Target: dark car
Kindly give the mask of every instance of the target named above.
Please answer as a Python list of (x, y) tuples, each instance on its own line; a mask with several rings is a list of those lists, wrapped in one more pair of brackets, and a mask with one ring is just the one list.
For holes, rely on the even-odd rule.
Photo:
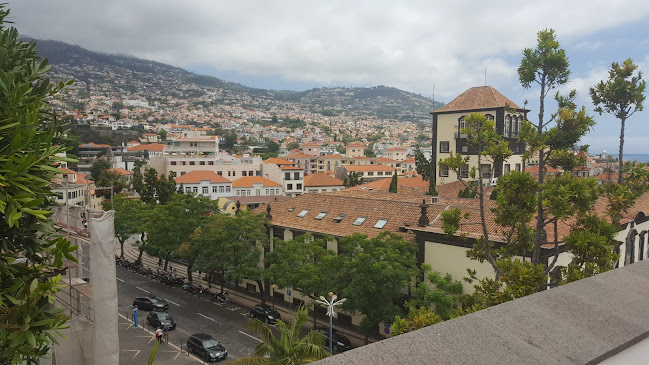
[(227, 351), (222, 344), (215, 340), (212, 336), (205, 334), (194, 334), (189, 337), (187, 341), (187, 350), (189, 353), (193, 353), (206, 362), (221, 360), (227, 358)]
[(170, 329), (176, 329), (176, 324), (173, 318), (169, 313), (165, 312), (150, 312), (147, 317), (147, 320), (150, 325), (157, 328), (160, 328), (168, 324)]
[(263, 305), (256, 305), (251, 309), (250, 316), (251, 318), (255, 318), (261, 320), (262, 322), (269, 323), (273, 324), (274, 323), (281, 318), (279, 312), (273, 307), (267, 305)]
[(158, 297), (152, 296), (145, 296), (143, 297), (136, 297), (133, 302), (133, 306), (137, 306), (139, 309), (151, 311), (155, 310), (160, 311), (166, 310), (169, 308), (169, 304), (164, 300)]
[[(332, 347), (333, 353), (339, 353), (353, 349), (350, 340), (343, 334), (335, 329), (332, 329), (332, 339), (333, 337)], [(329, 328), (322, 327), (317, 330), (322, 332), (325, 338), (325, 348), (329, 350)]]

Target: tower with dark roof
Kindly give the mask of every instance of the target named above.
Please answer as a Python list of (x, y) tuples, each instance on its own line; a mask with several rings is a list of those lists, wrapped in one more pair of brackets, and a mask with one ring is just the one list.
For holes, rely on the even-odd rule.
[[(462, 154), (469, 157), (469, 163), (460, 172), (461, 177), (468, 179), (471, 168), (476, 167), (485, 178), (499, 177), (514, 170), (523, 170), (522, 154), (525, 149), (525, 145), (517, 141), (522, 122), (527, 118), (528, 110), (520, 107), (491, 86), (482, 86), (468, 89), (443, 107), (431, 112), (433, 119), (432, 148), (432, 158), (436, 163), (433, 171), (438, 185), (455, 181), (459, 178), (454, 172), (439, 168), (439, 160), (450, 156), (450, 152)], [(484, 114), (487, 118), (495, 121), (496, 131), (509, 143), (509, 147), (513, 152), (513, 156), (504, 161), (487, 162), (483, 161), (482, 166), (478, 166), (477, 159), (479, 151), (468, 144), (467, 137), (462, 131), (465, 126), (465, 118), (470, 114), (475, 112)]]

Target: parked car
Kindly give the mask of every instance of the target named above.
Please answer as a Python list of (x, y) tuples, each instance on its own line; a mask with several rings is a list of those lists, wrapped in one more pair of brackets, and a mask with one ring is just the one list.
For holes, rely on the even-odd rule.
[[(343, 352), (352, 349), (351, 341), (342, 333), (336, 330), (337, 329), (332, 329), (332, 336), (333, 340), (332, 345), (332, 349), (334, 354)], [(318, 331), (322, 332), (325, 338), (325, 348), (329, 350), (329, 328), (322, 327), (317, 329)]]
[(170, 329), (176, 329), (176, 323), (173, 318), (169, 313), (165, 312), (154, 312), (156, 311), (148, 313), (147, 320), (150, 325), (157, 328), (162, 327), (168, 324)]
[(264, 305), (259, 304), (253, 307), (250, 312), (250, 317), (258, 319), (262, 321), (262, 322), (274, 324), (277, 320), (281, 319), (281, 316), (277, 310), (273, 307), (264, 304)]
[(193, 353), (206, 362), (221, 360), (227, 358), (227, 351), (222, 344), (209, 335), (201, 333), (202, 334), (195, 334), (190, 336), (187, 341), (187, 350), (189, 353)]
[(164, 300), (158, 297), (154, 296), (144, 296), (140, 297), (136, 297), (133, 302), (133, 306), (137, 306), (138, 308), (143, 310), (154, 311), (154, 310), (159, 311), (167, 310), (169, 308), (169, 304)]

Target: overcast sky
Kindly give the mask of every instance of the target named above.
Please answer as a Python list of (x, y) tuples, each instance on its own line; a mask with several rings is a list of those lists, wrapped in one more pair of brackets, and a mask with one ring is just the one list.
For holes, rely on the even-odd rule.
[[(579, 103), (592, 111), (587, 89), (606, 76), (610, 63), (631, 57), (645, 72), (649, 72), (649, 0), (534, 1), (322, 1), (110, 0), (106, 1), (76, 0), (8, 0), (13, 19), (21, 34), (36, 38), (65, 41), (95, 51), (132, 55), (165, 63), (254, 87), (301, 90), (325, 86), (364, 86), (387, 85), (432, 97), (434, 83), (436, 100), (448, 102), (468, 88), (485, 84), (492, 85), (521, 107), (527, 99), (532, 121), (538, 112), (538, 88), (522, 89), (516, 72), (523, 48), (534, 48), (539, 29), (553, 28), (570, 59), (572, 76), (564, 90), (577, 89)], [(604, 149), (617, 153), (619, 140), (619, 122), (610, 117), (596, 115), (597, 127), (583, 140), (597, 153)], [(649, 153), (649, 111), (635, 114), (627, 123), (625, 153)]]

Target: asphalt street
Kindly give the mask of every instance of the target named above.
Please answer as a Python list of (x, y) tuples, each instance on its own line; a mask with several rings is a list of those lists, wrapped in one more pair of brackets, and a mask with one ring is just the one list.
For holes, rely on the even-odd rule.
[[(232, 303), (219, 304), (183, 291), (181, 286), (169, 286), (121, 267), (117, 267), (117, 279), (119, 312), (123, 314), (132, 313), (132, 302), (135, 297), (145, 295), (156, 295), (168, 301), (170, 307), (168, 311), (174, 318), (177, 324), (177, 328), (169, 332), (169, 341), (180, 347), (182, 341), (183, 348), (188, 336), (197, 333), (207, 333), (223, 344), (232, 358), (238, 358), (252, 355), (256, 344), (260, 342), (258, 335), (247, 329), (246, 324), (249, 317), (249, 310)], [(145, 323), (148, 311), (140, 310), (140, 323)]]

